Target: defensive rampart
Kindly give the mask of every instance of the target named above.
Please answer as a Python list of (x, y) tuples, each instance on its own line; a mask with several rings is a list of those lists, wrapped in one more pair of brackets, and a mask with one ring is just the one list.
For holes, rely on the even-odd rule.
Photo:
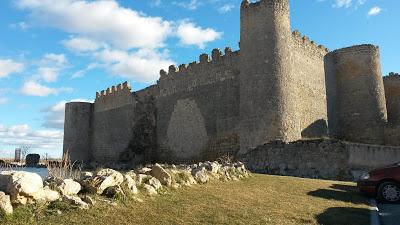
[(257, 172), (293, 176), (313, 178), (348, 180), (357, 179), (361, 171), (368, 171), (379, 167), (388, 165), (400, 161), (400, 147), (390, 147), (386, 146), (362, 144), (338, 141), (336, 140), (321, 139), (317, 140), (299, 141), (290, 143), (276, 142), (272, 142), (258, 147), (239, 157), (251, 171)]
[(233, 52), (227, 47), (223, 56), (217, 48), (212, 51), (212, 61), (207, 54), (201, 54), (199, 62), (179, 66), (179, 70), (174, 66), (170, 66), (168, 73), (161, 71), (158, 85), (160, 90), (157, 100), (157, 122), (157, 135), (159, 150), (158, 158), (162, 161), (192, 161), (199, 160), (203, 158), (215, 158), (222, 154), (227, 153), (235, 152), (239, 146), (236, 126), (239, 120), (239, 86), (238, 79), (239, 71), (238, 67), (239, 61), (239, 51)]

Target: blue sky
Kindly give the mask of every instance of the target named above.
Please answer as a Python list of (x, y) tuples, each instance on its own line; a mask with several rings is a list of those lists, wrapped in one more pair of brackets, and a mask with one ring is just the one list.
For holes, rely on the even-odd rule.
[[(12, 156), (16, 147), (27, 144), (32, 146), (32, 151), (53, 156), (60, 156), (62, 152), (62, 135), (64, 103), (72, 100), (93, 101), (95, 92), (126, 80), (130, 81), (134, 89), (138, 90), (156, 82), (159, 70), (171, 64), (180, 64), (195, 61), (201, 53), (210, 53), (213, 48), (225, 49), (226, 45), (238, 50), (240, 9), (241, 0), (108, 0), (102, 1), (80, 0), (1, 0), (0, 5), (0, 158)], [(400, 65), (398, 61), (400, 29), (399, 22), (400, 1), (394, 0), (291, 0), (292, 30), (298, 29), (319, 44), (323, 44), (331, 50), (357, 44), (371, 43), (380, 46), (383, 74), (385, 75), (392, 71), (400, 73)]]

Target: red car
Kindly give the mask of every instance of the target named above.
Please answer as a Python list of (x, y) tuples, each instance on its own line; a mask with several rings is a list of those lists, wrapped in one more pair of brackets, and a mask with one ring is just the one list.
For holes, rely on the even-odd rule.
[(384, 167), (385, 168), (376, 169), (368, 173), (363, 174), (358, 182), (358, 187), (361, 192), (375, 197), (380, 200), (387, 202), (400, 202), (400, 162)]

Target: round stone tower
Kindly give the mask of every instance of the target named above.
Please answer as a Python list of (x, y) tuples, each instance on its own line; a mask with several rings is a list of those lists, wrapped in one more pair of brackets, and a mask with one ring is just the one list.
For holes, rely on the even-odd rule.
[(69, 155), (72, 162), (87, 162), (91, 160), (91, 128), (93, 109), (93, 104), (84, 102), (71, 102), (66, 104), (65, 109), (64, 140), (64, 144), (63, 149), (64, 154), (68, 152)]
[(360, 45), (341, 49), (329, 53), (327, 57), (330, 59), (333, 69), (336, 85), (337, 96), (336, 101), (336, 105), (338, 124), (338, 138), (349, 141), (376, 144), (384, 144), (384, 127), (387, 120), (387, 115), (383, 80), (381, 74), (380, 55), (378, 46), (368, 45)]
[(240, 138), (241, 152), (245, 152), (249, 148), (254, 147), (273, 140), (277, 140), (290, 141), (299, 139), (301, 137), (300, 133), (299, 122), (296, 116), (296, 95), (295, 80), (291, 71), (291, 61), (290, 56), (291, 36), (289, 0), (263, 0), (254, 3), (244, 0), (241, 5), (240, 61), (240, 113), (241, 117), (240, 128)]

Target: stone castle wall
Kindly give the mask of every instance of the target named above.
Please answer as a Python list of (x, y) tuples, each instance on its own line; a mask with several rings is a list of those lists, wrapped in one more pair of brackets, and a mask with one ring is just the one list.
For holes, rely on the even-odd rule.
[(316, 140), (298, 141), (292, 143), (272, 142), (258, 147), (239, 157), (251, 171), (256, 172), (302, 177), (329, 179), (349, 180), (358, 179), (357, 175), (361, 175), (359, 171), (367, 171), (393, 163), (400, 162), (400, 147), (394, 147), (353, 143), (335, 140), (321, 139)]
[(296, 103), (297, 113), (299, 120), (302, 138), (308, 138), (328, 136), (328, 125), (326, 85), (324, 63), (324, 56), (328, 53), (328, 49), (321, 45), (317, 45), (314, 41), (312, 41), (306, 36), (301, 36), (300, 31), (294, 31), (292, 34), (292, 49), (291, 47), (293, 73), (296, 80), (296, 92), (298, 96)]
[(168, 75), (163, 70), (158, 84), (160, 92), (157, 98), (157, 139), (159, 147), (159, 152), (158, 156), (161, 161), (184, 161), (199, 160), (205, 158), (214, 158), (218, 156), (229, 152), (234, 153), (238, 147), (238, 137), (236, 126), (239, 120), (239, 89), (238, 76), (239, 52), (233, 52), (227, 47), (223, 56), (218, 49), (214, 49), (212, 53), (212, 61), (207, 54), (200, 55), (200, 62), (195, 62), (188, 65), (181, 65), (178, 70), (173, 66), (170, 67)]
[[(328, 141), (312, 141), (304, 142), (299, 140), (327, 137), (348, 141), (375, 144), (400, 145), (400, 95), (398, 74), (385, 78), (385, 84), (381, 76), (378, 47), (371, 45), (354, 46), (329, 52), (324, 46), (318, 45), (297, 31), (291, 32), (289, 0), (263, 0), (254, 3), (244, 0), (241, 6), (240, 52), (226, 48), (224, 54), (218, 49), (212, 50), (211, 57), (206, 54), (200, 55), (198, 62), (169, 67), (168, 73), (161, 69), (159, 82), (145, 89), (132, 93), (127, 83), (113, 87), (96, 94), (95, 104), (67, 104), (66, 113), (64, 151), (69, 150), (78, 159), (102, 162), (184, 162), (214, 160), (224, 155), (242, 156), (255, 166), (255, 171), (268, 165), (268, 170), (279, 171), (284, 170), (299, 176), (346, 177), (350, 167), (372, 159), (372, 155), (380, 158), (382, 163), (398, 156), (384, 147), (358, 146), (342, 142)], [(291, 144), (270, 144), (277, 139)], [(389, 123), (387, 119), (386, 105), (389, 116)], [(382, 155), (375, 153), (382, 150)]]
[(103, 162), (112, 161), (119, 161), (119, 156), (127, 147), (132, 137), (134, 122), (135, 99), (128, 84), (124, 82), (124, 84), (109, 88), (105, 91), (102, 91), (96, 95), (96, 99), (94, 104), (94, 108), (92, 136), (92, 144), (93, 158), (97, 161)]

